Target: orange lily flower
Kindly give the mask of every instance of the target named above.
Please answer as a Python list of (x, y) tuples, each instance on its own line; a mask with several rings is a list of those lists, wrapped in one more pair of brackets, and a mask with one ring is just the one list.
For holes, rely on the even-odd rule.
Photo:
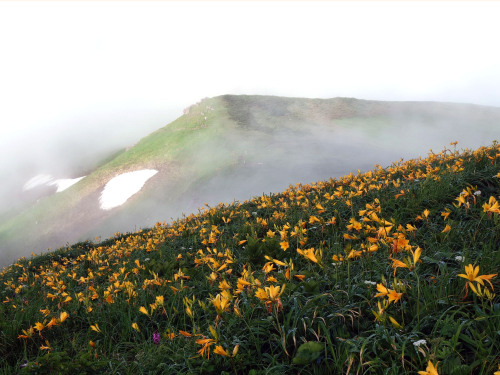
[(392, 301), (396, 302), (402, 297), (403, 293), (399, 293), (394, 290), (389, 290), (388, 297), (389, 302), (393, 302)]
[(218, 345), (217, 345), (214, 350), (214, 353), (224, 356), (228, 357), (229, 355), (229, 354), (222, 346)]
[(433, 364), (429, 359), (428, 364), (428, 365), (425, 371), (419, 371), (418, 374), (421, 375), (439, 375), (439, 374), (437, 370), (437, 366), (439, 363), (438, 361), (435, 366)]
[(493, 289), (493, 286), (490, 280), (498, 275), (496, 274), (482, 275), (478, 275), (479, 273), (479, 266), (474, 267), (472, 266), (474, 265), (470, 264), (467, 266), (465, 266), (465, 270), (466, 274), (458, 274), (458, 276), (464, 278), (468, 280), (468, 284), (470, 284), (475, 281), (484, 286), (484, 282), (482, 281), (487, 281), (491, 286)]

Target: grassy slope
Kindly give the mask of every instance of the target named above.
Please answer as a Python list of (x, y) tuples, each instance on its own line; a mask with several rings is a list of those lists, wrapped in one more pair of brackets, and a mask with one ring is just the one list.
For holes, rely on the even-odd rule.
[[(496, 124), (488, 120), (500, 118), (497, 109), (442, 103), (406, 103), (369, 101), (345, 98), (328, 99), (330, 100), (257, 96), (232, 96), (228, 95), (205, 100), (191, 108), (189, 113), (143, 139), (127, 151), (122, 153), (67, 191), (42, 200), (22, 214), (0, 224), (0, 241), (4, 248), (28, 254), (31, 248), (38, 252), (48, 247), (99, 235), (110, 235), (116, 231), (151, 225), (156, 221), (196, 211), (203, 203), (243, 199), (263, 193), (282, 190), (291, 182), (306, 182), (342, 175), (351, 170), (372, 168), (374, 160), (389, 162), (404, 152), (417, 156), (421, 151), (415, 147), (415, 139), (434, 140), (439, 147), (457, 138), (452, 130), (442, 141), (433, 136), (432, 130), (438, 132), (443, 122), (453, 123), (456, 131), (469, 131), (472, 127), (490, 143), (496, 133)], [(154, 168), (160, 171), (143, 190), (124, 206), (111, 212), (100, 212), (98, 205), (99, 194), (105, 183), (117, 174), (143, 168)]]
[[(40, 201), (32, 208), (22, 214), (3, 224), (0, 228), (0, 237), (3, 243), (21, 241), (25, 233), (35, 233), (35, 237), (43, 241), (44, 232), (48, 234), (57, 231), (72, 231), (74, 228), (68, 228), (68, 216), (75, 221), (79, 216), (87, 213), (88, 205), (84, 204), (89, 196), (94, 196), (95, 206), (90, 209), (99, 213), (97, 206), (98, 193), (106, 182), (117, 174), (144, 168), (153, 168), (164, 170), (171, 176), (180, 176), (180, 169), (183, 169), (184, 179), (189, 177), (186, 169), (188, 160), (184, 158), (186, 154), (194, 153), (200, 142), (210, 141), (214, 130), (202, 126), (206, 123), (198, 110), (181, 117), (166, 127), (159, 130), (144, 138), (136, 145), (99, 168), (79, 183), (67, 190)], [(186, 183), (179, 183), (177, 192), (169, 193), (174, 200), (181, 193)], [(199, 172), (196, 170), (190, 170), (190, 176)], [(36, 244), (36, 242), (28, 242), (27, 246)], [(215, 128), (220, 129), (218, 121)], [(43, 232), (39, 231), (39, 227), (44, 228)], [(102, 219), (95, 217), (98, 222)], [(214, 115), (209, 113), (206, 117)]]
[[(463, 153), (448, 151), (365, 173), (307, 185), (298, 185), (278, 194), (264, 195), (247, 202), (219, 206), (166, 225), (111, 239), (98, 244), (82, 243), (27, 260), (21, 260), (0, 274), (0, 348), (1, 368), (5, 374), (34, 371), (41, 373), (231, 373), (274, 374), (293, 373), (312, 374), (335, 373), (413, 374), (426, 368), (428, 361), (438, 365), (439, 374), (492, 374), (500, 362), (500, 304), (497, 295), (481, 296), (465, 288), (466, 280), (458, 276), (469, 263), (479, 266), (478, 275), (495, 274), (500, 267), (500, 210), (493, 202), (500, 197), (500, 146)], [(490, 276), (482, 289), (494, 293), (499, 285), (497, 276)], [(393, 259), (405, 262), (409, 268), (395, 268)], [(420, 261), (414, 264), (416, 249), (421, 249)], [(387, 293), (399, 299), (389, 303)], [(152, 342), (157, 332), (159, 343)]]

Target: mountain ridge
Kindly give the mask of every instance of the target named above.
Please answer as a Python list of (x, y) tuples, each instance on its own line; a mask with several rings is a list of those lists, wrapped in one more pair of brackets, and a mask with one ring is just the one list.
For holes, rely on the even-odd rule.
[[(383, 164), (400, 158), (399, 153), (411, 151), (417, 134), (423, 143), (434, 141), (440, 137), (447, 140), (442, 145), (455, 140), (456, 135), (444, 133), (461, 131), (467, 134), (468, 141), (476, 135), (484, 143), (490, 143), (500, 120), (500, 108), (433, 102), (385, 102), (348, 98), (316, 99), (247, 95), (224, 95), (213, 98), (207, 98), (193, 105), (179, 118), (141, 139), (132, 146), (97, 168), (84, 179), (65, 191), (42, 200), (20, 215), (0, 224), (0, 242), (7, 248), (36, 252), (80, 239), (111, 235), (115, 232), (150, 226), (155, 222), (194, 212), (207, 201), (211, 204), (234, 199), (246, 199), (259, 194), (282, 190), (290, 184), (315, 181), (371, 168), (374, 163)], [(160, 171), (144, 187), (142, 191), (129, 199), (124, 206), (105, 213), (98, 208), (98, 198), (106, 182), (119, 174), (147, 168)]]

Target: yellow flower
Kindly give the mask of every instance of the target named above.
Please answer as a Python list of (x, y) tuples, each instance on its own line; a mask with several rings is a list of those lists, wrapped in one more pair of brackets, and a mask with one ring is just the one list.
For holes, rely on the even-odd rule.
[(132, 328), (137, 331), (140, 332), (140, 330), (138, 325), (135, 321), (133, 324), (132, 322)]
[(403, 190), (401, 190), (400, 193), (395, 195), (395, 198), (398, 199), (400, 197), (405, 195), (405, 191)]
[(60, 321), (61, 323), (65, 321), (68, 317), (70, 315), (66, 312), (62, 312), (60, 315), (59, 319), (59, 323)]
[(214, 272), (212, 272), (209, 276), (205, 277), (212, 283), (217, 279), (218, 275)]
[(402, 297), (403, 293), (399, 293), (394, 290), (389, 289), (382, 284), (377, 284), (377, 290), (380, 292), (375, 295), (375, 297), (388, 297), (388, 301), (391, 302), (393, 301), (396, 302)]
[(332, 217), (329, 221), (326, 222), (326, 224), (333, 225), (337, 224), (336, 223), (336, 217)]
[(206, 338), (202, 339), (198, 339), (195, 341), (198, 345), (199, 344), (204, 346), (199, 350), (197, 351), (203, 358), (206, 352), (208, 359), (210, 356), (210, 346), (214, 344), (215, 344), (216, 341), (212, 339), (208, 338), (209, 339)]
[(211, 300), (211, 301), (215, 308), (218, 315), (220, 315), (224, 312), (229, 308), (230, 300), (227, 296), (221, 294), (217, 294), (217, 296)]
[(358, 237), (354, 235), (349, 235), (351, 234), (344, 233), (343, 235), (345, 239), (350, 240), (354, 240), (358, 239)]
[(43, 316), (48, 316), (50, 314), (50, 310), (46, 309), (40, 309), (40, 313), (41, 312), (45, 315)]
[(422, 251), (420, 247), (417, 247), (417, 248), (414, 253), (412, 249), (411, 252), (413, 256), (413, 266), (415, 266), (417, 262), (418, 262)]
[(345, 227), (350, 231), (353, 229), (357, 231), (359, 233), (362, 228), (362, 224), (354, 219), (355, 218), (352, 218), (349, 220), (350, 224)]
[(397, 268), (409, 268), (407, 264), (399, 260), (393, 258), (389, 258), (391, 259), (393, 263), (392, 266), (394, 269), (394, 276), (396, 273)]
[(100, 333), (102, 333), (101, 329), (99, 328), (98, 324), (94, 324), (96, 325), (91, 325), (90, 328), (94, 331)]
[(280, 291), (281, 287), (279, 286), (275, 286), (271, 285), (271, 286), (265, 288), (270, 300), (275, 300), (281, 295)]
[(232, 288), (231, 287), (227, 282), (228, 281), (224, 280), (223, 281), (219, 283), (219, 289), (223, 290), (227, 290)]
[(483, 212), (487, 212), (488, 214), (495, 213), (500, 214), (500, 207), (497, 200), (496, 200), (494, 196), (491, 196), (489, 199), (488, 203), (483, 204)]
[(458, 276), (464, 278), (468, 280), (466, 284), (466, 297), (468, 294), (468, 289), (469, 285), (473, 287), (472, 281), (476, 281), (484, 286), (484, 282), (480, 279), (477, 276), (479, 272), (479, 266), (476, 266), (474, 269), (471, 263), (467, 266), (465, 266), (465, 270), (466, 274), (458, 274)]
[(23, 330), (21, 331), (25, 334), (21, 335), (19, 335), (18, 338), (26, 338), (24, 339), (31, 338), (33, 336), (34, 332), (34, 330), (32, 326), (29, 326), (31, 327), (27, 330)]
[(149, 316), (149, 312), (147, 310), (144, 306), (141, 306), (139, 310), (140, 312), (148, 316)]
[(477, 288), (472, 284), (470, 284), (471, 290), (477, 295), (482, 298), (485, 297), (489, 299), (493, 299), (495, 295), (496, 294), (492, 294), (487, 288), (484, 288), (484, 290), (481, 289), (481, 285), (479, 285), (478, 283)]
[(336, 262), (342, 262), (344, 260), (343, 256), (339, 255), (336, 255), (336, 254), (332, 256), (332, 260), (334, 260)]
[(428, 361), (428, 365), (425, 371), (419, 371), (418, 374), (421, 375), (439, 375), (438, 371), (437, 370), (437, 366), (439, 362), (437, 362), (435, 366), (434, 366), (430, 360)]
[(384, 297), (388, 295), (389, 291), (383, 284), (377, 284), (376, 288), (379, 292), (373, 297)]
[(52, 347), (51, 349), (50, 344), (48, 340), (45, 340), (45, 344), (47, 345), (44, 345), (40, 346), (40, 349), (43, 350), (52, 350)]
[(392, 301), (396, 302), (402, 297), (403, 293), (399, 293), (394, 290), (389, 290), (388, 297), (389, 302), (393, 302)]
[(237, 281), (237, 289), (241, 291), (243, 291), (245, 287), (251, 285), (251, 283), (246, 280), (245, 279), (240, 277)]
[(447, 224), (446, 225), (442, 232), (440, 233), (445, 233), (451, 230), (451, 226)]
[(474, 267), (472, 266), (474, 265), (470, 264), (467, 266), (465, 266), (465, 270), (466, 274), (458, 274), (458, 276), (464, 278), (468, 280), (468, 284), (471, 285), (475, 281), (484, 286), (484, 282), (482, 281), (487, 281), (493, 289), (493, 286), (490, 280), (498, 275), (496, 274), (482, 275), (478, 275), (479, 271), (479, 266)]
[(73, 299), (71, 298), (73, 297), (67, 296), (65, 300), (64, 299), (63, 303), (67, 303), (71, 301)]
[(44, 323), (36, 322), (35, 325), (35, 329), (39, 331), (39, 332), (43, 330), (45, 328), (45, 324)]
[(448, 219), (448, 217), (451, 213), (452, 212), (448, 209), (444, 209), (446, 210), (443, 212), (441, 212), (441, 217), (442, 215), (444, 220)]
[(422, 251), (420, 247), (417, 247), (416, 251), (410, 250), (410, 251), (412, 255), (412, 258), (408, 257), (404, 260), (404, 262), (401, 261), (396, 259), (390, 258), (393, 262), (392, 266), (394, 269), (394, 276), (396, 273), (396, 269), (399, 268), (408, 268), (409, 270), (413, 270), (418, 262)]
[(463, 203), (465, 206), (466, 202), (463, 196), (461, 195), (454, 200), (457, 200), (458, 202), (458, 204), (453, 203), (453, 205), (456, 207), (460, 207)]
[(58, 324), (58, 322), (56, 318), (54, 317), (52, 317), (51, 321), (48, 323), (46, 327), (50, 329), (53, 326), (57, 326)]
[(224, 356), (229, 357), (229, 353), (219, 345), (217, 345), (214, 350), (214, 353)]
[(315, 250), (314, 248), (310, 248), (305, 250), (297, 249), (297, 253), (298, 253), (315, 263), (319, 263), (321, 259), (320, 252)]
[(322, 222), (315, 216), (310, 216), (309, 221), (310, 224), (318, 223)]
[(268, 297), (267, 294), (264, 289), (260, 288), (258, 288), (255, 294), (255, 296), (261, 300), (266, 301)]
[(156, 296), (155, 301), (156, 305), (163, 305), (164, 303), (164, 296), (160, 295), (161, 296)]
[(280, 245), (283, 250), (284, 251), (285, 251), (289, 248), (289, 244), (288, 241), (285, 240), (285, 241), (280, 242)]
[(265, 258), (267, 260), (271, 261), (277, 265), (280, 266), (287, 266), (287, 264), (277, 259), (272, 258), (266, 255)]
[(268, 312), (270, 312), (274, 304), (276, 304), (277, 308), (280, 309), (282, 308), (280, 297), (283, 292), (284, 292), (285, 288), (285, 283), (282, 287), (278, 286), (273, 286), (265, 287), (265, 290), (261, 288), (258, 288), (255, 294), (255, 296), (265, 303)]
[(267, 262), (263, 267), (262, 269), (266, 274), (274, 270), (275, 270), (274, 265), (272, 262)]
[(347, 257), (349, 259), (355, 259), (361, 257), (361, 256), (363, 252), (360, 250), (351, 249)]
[(406, 225), (406, 229), (408, 232), (412, 232), (417, 230), (418, 229), (414, 226), (410, 224), (408, 224)]

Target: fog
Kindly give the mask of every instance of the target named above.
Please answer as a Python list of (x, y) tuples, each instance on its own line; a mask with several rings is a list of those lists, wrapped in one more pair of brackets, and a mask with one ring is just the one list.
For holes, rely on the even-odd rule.
[[(184, 214), (196, 213), (206, 203), (213, 206), (221, 202), (243, 201), (262, 194), (277, 193), (296, 183), (309, 183), (373, 169), (375, 164), (385, 167), (399, 160), (426, 156), (431, 149), (438, 153), (445, 147), (454, 149), (449, 143), (457, 141), (459, 149), (472, 148), (490, 144), (499, 135), (500, 108), (442, 103), (398, 102), (374, 102), (350, 99), (339, 99), (324, 101), (276, 97), (225, 96), (220, 102), (229, 107), (229, 114), (239, 125), (233, 128), (220, 128), (214, 138), (198, 138), (194, 153), (188, 153), (181, 159), (174, 160), (174, 168), (160, 164), (147, 166), (160, 169), (159, 173), (148, 180), (141, 193), (121, 207), (104, 212), (99, 207), (99, 196), (107, 180), (94, 182), (91, 192), (81, 197), (81, 201), (67, 211), (49, 219), (39, 215), (27, 220), (34, 223), (32, 236), (9, 245), (9, 250), (19, 246), (16, 254), (29, 248), (41, 251), (48, 247), (56, 247), (79, 240), (110, 237), (116, 232), (128, 232), (153, 226), (157, 222), (176, 220)], [(218, 117), (207, 123), (208, 128), (217, 127), (222, 118)], [(118, 167), (112, 176), (128, 171)], [(205, 104), (200, 104), (196, 110), (202, 112)], [(78, 189), (67, 194), (77, 194)], [(35, 238), (35, 244), (30, 243)]]
[[(22, 187), (32, 177), (43, 173), (58, 178), (80, 178), (105, 160), (182, 115), (183, 109), (203, 98), (226, 94), (252, 94), (318, 98), (350, 97), (375, 100), (458, 102), (500, 107), (500, 53), (495, 47), (500, 30), (496, 17), (500, 10), (500, 2), (347, 2), (217, 2), (213, 1), (121, 2), (13, 2), (0, 2), (0, 176), (0, 222), (8, 219), (56, 189), (51, 187), (23, 192)], [(301, 135), (302, 139), (310, 137), (311, 150), (301, 150), (298, 141), (281, 133), (271, 147), (298, 149), (290, 166), (284, 161), (252, 161), (246, 175), (240, 177), (244, 184), (227, 188), (228, 193), (237, 191), (241, 200), (253, 190), (278, 190), (295, 181), (284, 181), (275, 173), (277, 168), (301, 170), (296, 183), (345, 173), (346, 169), (370, 168), (351, 156), (348, 168), (310, 166), (309, 152), (321, 153), (326, 166), (333, 150), (346, 150), (381, 164), (425, 154), (429, 148), (439, 149), (441, 144), (463, 139), (459, 146), (473, 147), (490, 141), (490, 136), (448, 123), (429, 125), (426, 121), (408, 116), (407, 127), (393, 129), (391, 136), (373, 131), (337, 128), (334, 138), (326, 137), (318, 144), (314, 134)], [(221, 181), (207, 181), (206, 196), (214, 202), (227, 196), (223, 188), (212, 198), (207, 192)], [(197, 206), (202, 198), (192, 198), (191, 204), (172, 211), (174, 216)], [(412, 147), (405, 147), (398, 137), (411, 136)], [(168, 219), (159, 209), (154, 218)], [(263, 181), (274, 181), (270, 186), (262, 185)], [(454, 134), (449, 141), (443, 134)], [(247, 155), (253, 153), (249, 145)]]
[[(220, 203), (242, 202), (255, 196), (279, 192), (296, 183), (304, 184), (341, 177), (352, 172), (372, 170), (376, 164), (386, 167), (397, 161), (426, 156), (432, 150), (437, 153), (444, 148), (455, 149), (449, 143), (458, 141), (458, 149), (475, 148), (485, 145), (490, 145), (495, 136), (499, 136), (500, 122), (490, 127), (486, 126), (490, 118), (500, 121), (500, 109), (485, 108), (486, 114), (481, 115), (481, 108), (475, 107), (465, 114), (462, 107), (452, 108), (457, 116), (428, 112), (408, 114), (403, 119), (401, 111), (390, 113), (377, 123), (370, 119), (366, 121), (372, 128), (363, 127), (364, 119), (357, 119), (346, 125), (343, 120), (336, 124), (296, 122), (283, 121), (278, 128), (264, 129), (259, 121), (249, 120), (245, 131), (222, 134), (217, 142), (207, 143), (197, 149), (197, 153), (191, 156), (188, 164), (197, 165), (201, 163), (218, 165), (225, 159), (228, 165), (206, 179), (190, 181), (189, 171), (186, 171), (185, 192), (182, 196), (169, 196), (168, 184), (147, 185), (143, 193), (150, 198), (132, 206), (128, 206), (123, 212), (109, 219), (95, 231), (89, 230), (89, 237), (100, 235), (105, 237), (117, 232), (131, 231), (150, 226), (157, 222), (169, 221), (196, 212), (206, 204), (213, 207)], [(275, 111), (277, 107), (271, 107), (270, 112)]]
[(31, 177), (37, 174), (46, 173), (61, 177), (78, 177), (72, 174), (85, 173), (99, 162), (114, 152), (131, 146), (144, 136), (164, 126), (179, 114), (178, 108), (145, 108), (140, 111), (131, 111), (127, 108), (106, 112), (102, 111), (98, 112), (82, 113), (57, 120), (46, 126), (33, 128), (28, 131), (17, 133), (2, 142), (0, 152), (2, 173), (9, 171), (14, 173), (3, 182), (20, 187)]
[[(232, 97), (226, 100), (234, 111), (229, 113), (240, 124), (235, 129), (227, 129), (209, 142), (200, 141), (196, 146), (196, 153), (189, 154), (186, 159), (176, 161), (177, 169), (164, 168), (152, 176), (136, 199), (130, 199), (125, 206), (103, 211), (98, 203), (105, 180), (68, 211), (55, 218), (48, 219), (36, 213), (25, 222), (31, 225), (25, 227), (28, 236), (9, 243), (0, 256), (0, 265), (32, 252), (41, 252), (50, 247), (55, 248), (82, 240), (111, 237), (116, 232), (128, 232), (153, 226), (157, 222), (167, 222), (195, 212), (206, 204), (214, 206), (221, 202), (243, 201), (262, 194), (277, 193), (296, 183), (309, 183), (343, 176), (352, 172), (372, 170), (376, 164), (386, 167), (399, 160), (426, 156), (432, 148), (437, 153), (457, 140), (460, 149), (489, 145), (500, 133), (500, 108), (439, 103), (394, 103), (372, 102), (343, 99), (313, 104), (292, 98), (261, 97), (248, 100), (244, 97)], [(84, 163), (96, 158), (90, 151), (88, 161), (84, 157), (77, 162)], [(206, 166), (206, 177), (200, 177), (199, 166)], [(222, 119), (216, 118), (208, 127), (215, 126)], [(117, 168), (115, 175), (124, 172)], [(48, 193), (37, 188), (40, 194)]]

